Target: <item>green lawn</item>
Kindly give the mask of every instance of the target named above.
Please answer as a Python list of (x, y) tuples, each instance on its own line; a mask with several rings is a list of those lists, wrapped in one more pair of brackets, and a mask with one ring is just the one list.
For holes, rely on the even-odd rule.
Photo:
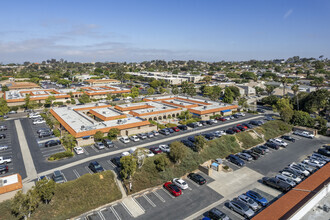
[(256, 135), (253, 131), (244, 131), (246, 132), (241, 132), (237, 134), (236, 133), (236, 137), (241, 144), (241, 146), (242, 148), (247, 149), (259, 144), (263, 142), (263, 140)]

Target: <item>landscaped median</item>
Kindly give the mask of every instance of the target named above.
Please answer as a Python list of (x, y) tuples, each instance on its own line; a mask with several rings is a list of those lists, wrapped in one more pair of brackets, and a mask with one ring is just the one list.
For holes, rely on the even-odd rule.
[[(165, 182), (185, 175), (197, 169), (199, 165), (208, 160), (219, 158), (225, 158), (230, 154), (239, 152), (243, 149), (246, 149), (263, 142), (262, 138), (258, 137), (254, 132), (242, 132), (235, 135), (226, 135), (208, 142), (199, 153), (189, 148), (184, 146), (184, 158), (179, 162), (174, 162), (170, 155), (163, 154), (152, 157), (146, 159), (143, 166), (135, 171), (130, 180), (125, 181), (127, 187), (131, 181), (133, 190), (128, 193), (132, 194), (145, 189), (161, 185)], [(256, 128), (258, 134), (264, 136), (267, 141), (267, 139), (276, 137), (291, 131), (292, 126), (281, 121), (277, 120), (268, 122), (261, 126)], [(163, 168), (160, 172), (159, 165), (161, 162), (164, 169)], [(182, 144), (177, 142), (177, 145)]]
[[(59, 219), (57, 220), (68, 219), (77, 216), (96, 208), (122, 198), (122, 195), (115, 181), (115, 177), (112, 171), (106, 171), (96, 174), (86, 174), (75, 180), (60, 184), (56, 184), (54, 195), (49, 204), (47, 204), (40, 202), (38, 206), (31, 216), (31, 219)], [(4, 219), (8, 220), (17, 218), (11, 214), (11, 204), (12, 200), (7, 200), (7, 201), (0, 203), (0, 219)]]

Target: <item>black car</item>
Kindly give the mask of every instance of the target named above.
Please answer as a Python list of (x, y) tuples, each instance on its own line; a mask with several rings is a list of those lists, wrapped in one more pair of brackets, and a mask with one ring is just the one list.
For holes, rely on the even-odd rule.
[(46, 147), (50, 147), (60, 145), (61, 143), (61, 141), (59, 140), (51, 140), (46, 142), (45, 142), (44, 146)]
[(195, 144), (192, 142), (188, 140), (184, 139), (185, 140), (181, 140), (182, 143), (188, 147), (192, 148), (193, 150), (195, 148)]
[(0, 127), (0, 131), (4, 131), (7, 130), (7, 126), (5, 125), (1, 125)]
[[(174, 130), (171, 128), (167, 128), (167, 129), (170, 133), (174, 133)], [(166, 129), (166, 128), (165, 127), (165, 129)]]
[(265, 153), (265, 151), (264, 150), (257, 147), (255, 147), (251, 149), (254, 153), (256, 153), (260, 155), (264, 155)]
[(269, 147), (273, 149), (277, 150), (281, 147), (279, 145), (273, 142), (268, 142), (265, 144), (268, 148)]
[(199, 126), (195, 123), (190, 123), (188, 124), (187, 125), (187, 126), (193, 128), (197, 128)]
[(325, 156), (330, 157), (330, 151), (325, 148), (322, 148), (318, 149), (317, 153), (318, 153)]
[(113, 158), (112, 157), (111, 162), (118, 167), (120, 167), (121, 166), (120, 161), (121, 157), (118, 156)]
[(178, 125), (177, 127), (181, 130), (187, 130), (189, 128), (185, 125)]
[(6, 137), (6, 135), (4, 134), (0, 134), (0, 139), (5, 139)]
[(195, 142), (195, 137), (193, 136), (189, 136), (188, 139), (189, 141), (194, 142)]
[(259, 109), (258, 107), (257, 112), (263, 113), (267, 112), (263, 109)]
[(250, 124), (246, 123), (242, 123), (243, 126), (245, 126), (250, 129), (251, 128), (252, 128), (254, 127)]
[(40, 132), (38, 136), (39, 138), (48, 137), (53, 135), (53, 132)]
[(40, 129), (36, 132), (39, 134), (43, 132), (50, 132), (52, 131), (48, 128), (44, 128)]
[(95, 173), (101, 172), (104, 171), (103, 167), (96, 161), (92, 162), (91, 162), (88, 167), (89, 167), (89, 169), (93, 171)]
[(231, 162), (239, 166), (244, 166), (245, 164), (245, 162), (237, 156), (232, 154), (230, 154), (226, 159)]
[(0, 165), (0, 174), (2, 174), (7, 173), (9, 169), (8, 166), (9, 165)]
[(205, 122), (209, 125), (213, 125), (214, 123), (214, 121), (212, 120), (208, 120)]
[(235, 131), (231, 129), (227, 129), (225, 132), (228, 134), (235, 134)]
[(197, 183), (200, 185), (202, 185), (206, 183), (205, 177), (204, 179), (201, 175), (193, 173), (189, 173), (191, 174), (188, 174), (188, 178)]
[(102, 142), (106, 147), (111, 148), (109, 147), (114, 147), (114, 144), (111, 140), (107, 139), (103, 139)]
[(293, 142), (295, 142), (295, 138), (292, 138), (294, 137), (283, 135), (285, 136), (280, 137), (283, 139)]
[(204, 126), (208, 124), (207, 121), (205, 121), (202, 120), (198, 122), (200, 123)]
[(208, 217), (213, 220), (221, 220), (226, 219), (226, 216), (228, 219), (227, 215), (222, 212), (218, 209), (216, 208), (212, 208), (208, 213)]
[(239, 118), (240, 117), (236, 114), (231, 115), (235, 118)]
[(213, 140), (215, 138), (214, 134), (210, 133), (205, 133), (207, 134), (201, 134), (208, 140)]
[(274, 188), (279, 190), (285, 192), (289, 191), (291, 189), (291, 185), (285, 182), (273, 177), (271, 178), (267, 177), (263, 177), (262, 180), (263, 183)]

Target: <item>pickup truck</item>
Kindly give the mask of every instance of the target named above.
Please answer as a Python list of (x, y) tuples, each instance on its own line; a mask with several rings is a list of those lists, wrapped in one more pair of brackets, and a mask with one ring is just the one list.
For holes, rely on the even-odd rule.
[(309, 133), (310, 132), (305, 131), (301, 131), (297, 130), (293, 132), (295, 133), (293, 134), (297, 135), (312, 139), (314, 138), (314, 135)]
[(6, 164), (12, 162), (12, 160), (10, 156), (0, 156), (0, 164)]

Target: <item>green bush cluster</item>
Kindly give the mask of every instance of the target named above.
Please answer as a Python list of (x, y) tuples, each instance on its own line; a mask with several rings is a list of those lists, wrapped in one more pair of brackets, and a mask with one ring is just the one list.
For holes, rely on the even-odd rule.
[(66, 158), (72, 157), (75, 155), (71, 152), (69, 151), (66, 151), (62, 152), (56, 153), (52, 155), (47, 159), (50, 161), (58, 160)]
[(54, 129), (53, 132), (56, 137), (60, 137), (61, 133), (58, 129)]
[(196, 118), (190, 118), (192, 119), (184, 120), (179, 121), (179, 123), (185, 125), (191, 123), (197, 122), (201, 120), (202, 119)]

